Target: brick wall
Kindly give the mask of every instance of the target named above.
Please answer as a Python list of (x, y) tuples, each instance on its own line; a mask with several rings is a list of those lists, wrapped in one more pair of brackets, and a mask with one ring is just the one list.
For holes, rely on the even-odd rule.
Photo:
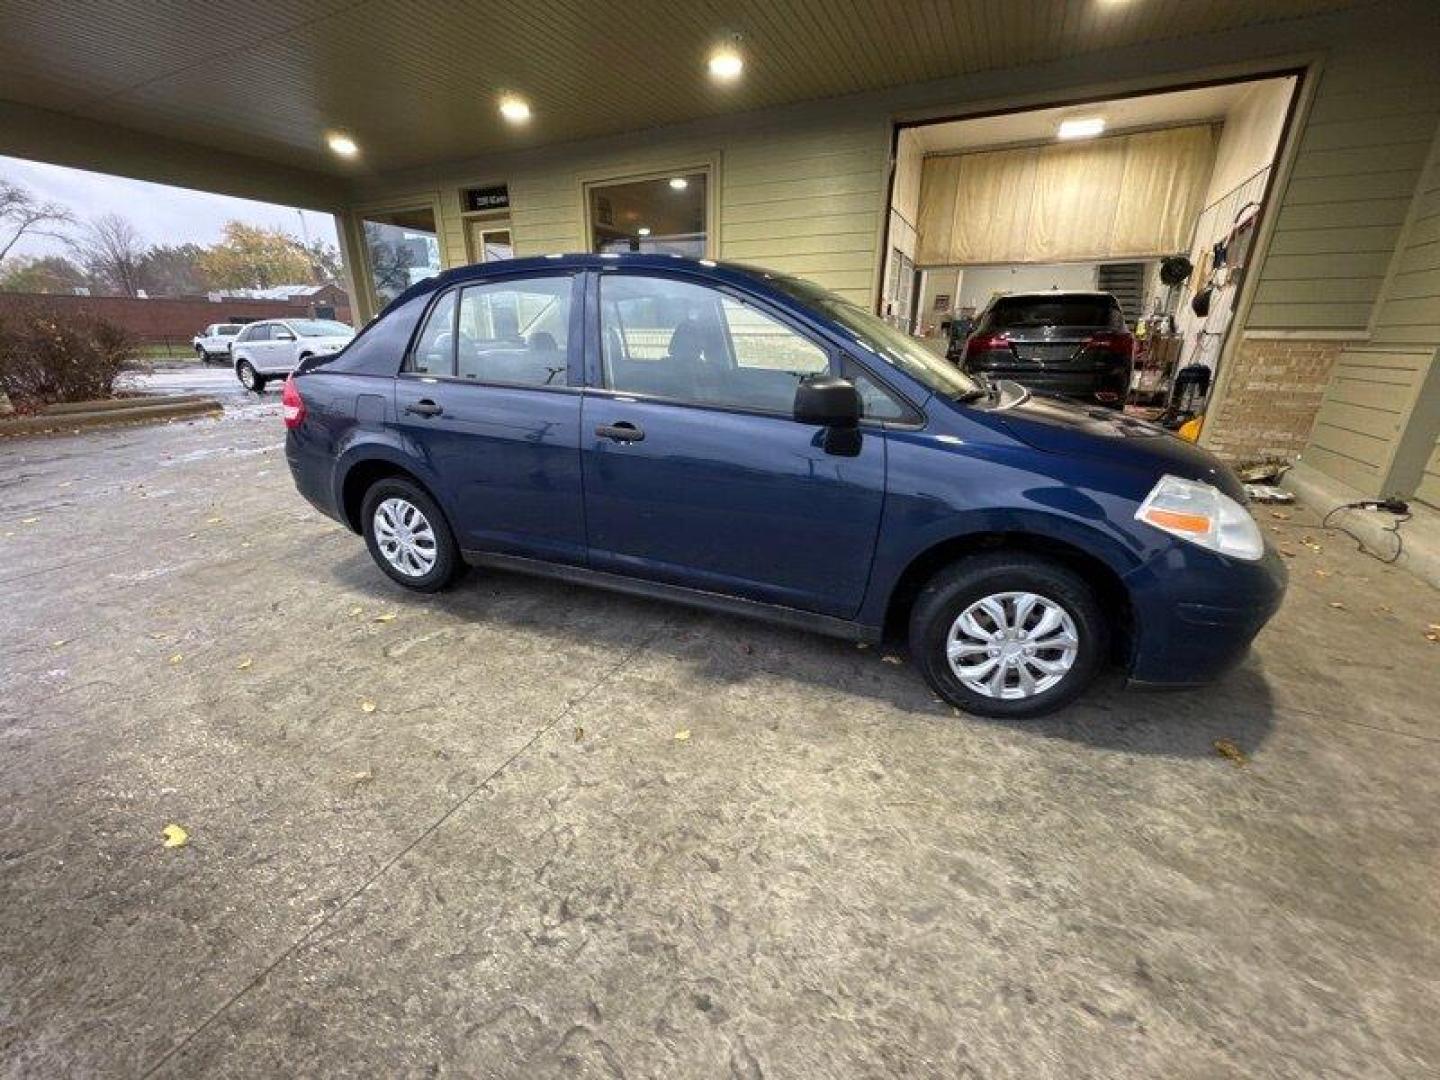
[[(0, 293), (0, 316), (27, 306), (40, 305), (63, 315), (67, 312), (82, 313), (103, 318), (125, 328), (141, 342), (156, 344), (178, 344), (187, 348), (192, 337), (210, 323), (284, 317), (305, 318), (314, 314), (311, 301), (226, 300), (214, 303), (203, 298), (161, 298), (97, 297), (11, 293)], [(351, 313), (343, 290), (333, 290), (341, 299), (335, 310), (335, 318), (350, 323)], [(320, 302), (328, 302), (330, 298), (328, 289)]]
[(1234, 461), (1276, 456), (1293, 462), (1306, 443), (1343, 341), (1255, 337), (1246, 334), (1235, 351), (1224, 398), (1212, 404), (1206, 423), (1204, 445), (1225, 459)]

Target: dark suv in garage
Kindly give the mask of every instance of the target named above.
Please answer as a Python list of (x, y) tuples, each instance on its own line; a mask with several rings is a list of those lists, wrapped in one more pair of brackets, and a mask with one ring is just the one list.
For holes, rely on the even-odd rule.
[(1137, 682), (1201, 683), (1240, 658), (1280, 601), (1285, 573), (1247, 509), (1237, 478), (1208, 453), (1138, 419), (1034, 396), (1013, 382), (982, 385), (864, 309), (799, 279), (756, 269), (662, 255), (573, 255), (494, 262), (450, 271), (411, 287), (338, 355), (304, 361), (282, 394), (289, 464), (301, 494), (363, 536), (377, 565), (397, 583), (423, 592), (445, 587), (466, 563), (547, 575), (874, 642), (890, 629), (906, 633), (915, 664), (944, 699), (975, 714), (1033, 716), (1070, 702), (1106, 662), (1117, 658)]
[(1118, 409), (1123, 407), (1130, 382), (1135, 343), (1115, 296), (1105, 292), (1048, 291), (1005, 295), (994, 300), (981, 317), (966, 343), (960, 366), (969, 373), (1017, 381), (1032, 391), (1063, 396)]

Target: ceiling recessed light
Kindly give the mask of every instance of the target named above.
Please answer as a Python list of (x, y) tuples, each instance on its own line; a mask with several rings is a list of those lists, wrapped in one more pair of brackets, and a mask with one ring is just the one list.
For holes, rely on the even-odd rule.
[(514, 124), (521, 124), (527, 122), (531, 116), (531, 110), (529, 104), (523, 99), (514, 95), (507, 95), (502, 97), (499, 106), (500, 113), (505, 120)]
[(1105, 120), (1101, 117), (1089, 117), (1064, 120), (1058, 127), (1057, 137), (1062, 140), (1088, 138), (1100, 135), (1105, 129)]
[(342, 157), (355, 157), (359, 151), (358, 145), (350, 136), (340, 133), (332, 133), (327, 136), (327, 144), (331, 151)]
[(675, 190), (685, 190), (688, 186), (688, 180), (684, 177), (674, 177), (669, 180), (669, 186)]
[(648, 237), (651, 233), (651, 228), (642, 226), (637, 231), (638, 236), (643, 237)]
[(720, 81), (732, 81), (740, 76), (744, 66), (743, 59), (737, 47), (731, 44), (718, 47), (711, 54), (708, 61), (708, 68), (712, 77)]

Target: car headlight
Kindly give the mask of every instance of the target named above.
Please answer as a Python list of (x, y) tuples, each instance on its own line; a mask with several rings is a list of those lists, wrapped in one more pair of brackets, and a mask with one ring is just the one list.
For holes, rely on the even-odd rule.
[(1175, 536), (1225, 555), (1248, 560), (1258, 560), (1265, 552), (1261, 530), (1247, 509), (1210, 484), (1166, 474), (1157, 482), (1136, 512), (1135, 518)]

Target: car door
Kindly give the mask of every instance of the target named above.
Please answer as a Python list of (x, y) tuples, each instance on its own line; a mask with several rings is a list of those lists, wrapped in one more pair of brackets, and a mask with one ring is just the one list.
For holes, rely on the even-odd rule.
[(863, 429), (858, 445), (828, 450), (825, 430), (795, 422), (792, 411), (795, 388), (803, 377), (839, 372), (839, 357), (826, 343), (780, 312), (752, 298), (679, 276), (618, 271), (596, 274), (599, 339), (592, 351), (591, 378), (581, 417), (586, 517), (592, 567), (845, 617), (854, 615), (863, 600), (883, 504), (886, 447), (879, 429)]
[(266, 346), (266, 363), (268, 371), (287, 372), (296, 367), (299, 344), (298, 336), (293, 329), (284, 323), (278, 322), (271, 325), (269, 342)]
[(450, 289), (437, 295), (395, 386), (397, 426), (430, 467), (462, 549), (504, 553), (579, 564), (586, 560), (579, 448), (583, 286), (573, 272), (500, 278)]
[(241, 347), (241, 358), (248, 359), (256, 370), (263, 371), (267, 366), (271, 323), (257, 323), (246, 328), (243, 341), (239, 343)]

